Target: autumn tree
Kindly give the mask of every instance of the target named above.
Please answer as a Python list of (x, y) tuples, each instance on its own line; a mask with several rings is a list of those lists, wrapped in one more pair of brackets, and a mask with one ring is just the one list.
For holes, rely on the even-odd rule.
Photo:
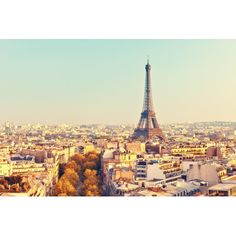
[(81, 154), (78, 153), (76, 154), (72, 157), (72, 160), (76, 162), (78, 166), (79, 165), (82, 165), (83, 161), (84, 163), (85, 156)]
[[(101, 196), (101, 187), (99, 175), (97, 170), (101, 169), (100, 168), (100, 156), (95, 152), (90, 152), (85, 155), (79, 154), (75, 154), (67, 164), (65, 165), (63, 174), (55, 186), (54, 191), (55, 196), (74, 196), (78, 194), (78, 189), (81, 189), (81, 195), (86, 196)], [(77, 187), (81, 184), (80, 188)]]
[(72, 169), (76, 171), (77, 173), (78, 171), (78, 166), (76, 162), (72, 160), (73, 161), (68, 162), (65, 167), (64, 170), (65, 171), (67, 169)]
[(83, 176), (87, 178), (96, 176), (97, 172), (96, 170), (86, 169), (83, 175), (85, 175)]
[(78, 194), (77, 190), (66, 176), (63, 175), (55, 186), (54, 191), (54, 195), (59, 196), (77, 196)]
[(57, 196), (77, 196), (78, 194), (79, 176), (77, 172), (79, 168), (75, 161), (71, 161), (67, 163), (64, 170), (64, 174), (63, 174), (54, 188), (54, 195)]
[(15, 184), (11, 185), (11, 189), (10, 187), (11, 191), (16, 192), (20, 192), (20, 189), (19, 184)]
[(98, 154), (96, 152), (92, 151), (92, 152), (87, 153), (85, 157), (88, 159), (93, 160), (98, 160)]
[(93, 161), (87, 161), (83, 163), (83, 168), (84, 170), (89, 169), (96, 169), (97, 165), (97, 163)]
[(9, 187), (8, 181), (4, 178), (3, 178), (1, 179), (0, 180), (0, 184), (3, 185), (5, 189), (8, 189)]
[(22, 184), (22, 188), (24, 192), (28, 192), (30, 188), (30, 185), (28, 181), (26, 182), (25, 182)]
[(79, 182), (79, 177), (77, 173), (76, 173), (74, 169), (67, 168), (65, 171), (65, 172), (63, 176), (69, 180), (74, 187), (78, 187), (77, 186)]
[(97, 175), (97, 171), (96, 170), (86, 169), (84, 173), (84, 178), (85, 178), (83, 182), (82, 189), (82, 194), (85, 196), (100, 196), (101, 194), (99, 183), (99, 179)]

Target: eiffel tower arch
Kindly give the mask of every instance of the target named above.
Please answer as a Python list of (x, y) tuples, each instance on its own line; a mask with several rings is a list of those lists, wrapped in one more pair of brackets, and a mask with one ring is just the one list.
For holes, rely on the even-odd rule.
[(156, 115), (154, 111), (152, 96), (151, 83), (151, 72), (150, 74), (151, 69), (151, 65), (149, 63), (149, 59), (145, 67), (146, 73), (145, 91), (144, 96), (144, 101), (143, 108), (140, 119), (138, 123), (137, 127), (134, 131), (133, 138), (138, 138), (143, 137), (148, 140), (155, 138), (158, 138), (164, 141), (166, 140), (164, 135), (157, 121)]

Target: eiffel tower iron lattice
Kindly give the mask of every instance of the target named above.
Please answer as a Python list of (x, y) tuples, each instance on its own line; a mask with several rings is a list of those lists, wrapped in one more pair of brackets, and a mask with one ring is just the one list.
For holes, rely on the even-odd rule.
[(145, 65), (146, 75), (145, 92), (144, 97), (144, 101), (143, 108), (139, 122), (137, 127), (134, 132), (133, 136), (134, 138), (138, 138), (143, 137), (147, 139), (158, 138), (164, 141), (165, 141), (165, 137), (163, 133), (158, 124), (154, 110), (152, 98), (151, 81), (151, 72), (150, 74), (151, 68), (151, 64), (150, 66), (149, 61), (148, 59), (146, 66)]

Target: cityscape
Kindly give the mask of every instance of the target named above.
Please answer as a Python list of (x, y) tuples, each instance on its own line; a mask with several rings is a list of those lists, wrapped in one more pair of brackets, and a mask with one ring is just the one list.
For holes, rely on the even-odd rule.
[[(115, 124), (111, 121), (109, 125), (102, 122), (82, 122), (78, 120), (78, 124), (67, 122), (59, 124), (50, 124), (46, 121), (42, 122), (3, 121), (0, 127), (0, 196), (13, 196), (38, 197), (49, 196), (54, 197), (59, 196), (63, 197), (90, 196), (134, 197), (138, 196), (149, 197), (189, 197), (236, 196), (236, 121), (212, 120), (205, 121), (163, 122), (159, 120), (159, 116), (165, 116), (160, 113), (161, 99), (154, 84), (158, 86), (159, 77), (153, 76), (152, 72), (157, 70), (158, 65), (149, 58), (142, 58), (143, 68), (136, 68), (140, 72), (140, 85), (144, 90), (144, 95), (138, 91), (132, 91), (129, 95), (131, 101), (143, 99), (143, 104), (140, 104), (140, 114), (129, 111), (122, 113), (122, 119), (127, 116), (127, 122), (123, 124)], [(38, 110), (25, 109), (11, 106), (9, 111), (17, 109), (29, 116)], [(119, 109), (115, 106), (107, 106), (107, 113), (112, 114), (114, 109), (119, 114)], [(199, 106), (192, 109), (199, 109), (199, 115), (204, 118), (204, 114)], [(57, 90), (57, 83), (54, 83), (50, 89)], [(191, 108), (187, 106), (185, 111), (191, 114)], [(75, 101), (75, 106), (80, 110), (80, 104)], [(43, 100), (44, 91), (38, 91)], [(137, 120), (137, 124), (131, 124), (130, 120)], [(96, 98), (92, 103), (96, 109)], [(106, 100), (113, 100), (112, 95)], [(209, 105), (208, 110), (214, 109)], [(66, 115), (71, 116), (65, 109)], [(187, 96), (186, 101), (192, 99)], [(4, 106), (9, 106), (7, 101)], [(53, 116), (53, 110), (49, 115)], [(125, 102), (129, 104), (129, 99)], [(224, 106), (229, 106), (228, 102)], [(58, 96), (63, 97), (62, 93)]]

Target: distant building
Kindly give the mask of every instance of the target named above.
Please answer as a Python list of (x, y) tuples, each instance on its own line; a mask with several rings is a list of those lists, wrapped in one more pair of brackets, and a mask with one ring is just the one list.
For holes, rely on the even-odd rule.
[(222, 158), (222, 154), (221, 149), (220, 147), (208, 147), (206, 154), (207, 158), (215, 157)]
[(18, 154), (14, 154), (16, 155), (9, 156), (7, 162), (1, 165), (0, 172), (1, 176), (5, 177), (9, 177), (13, 175), (16, 176), (37, 176), (37, 178), (41, 178), (43, 176), (48, 178), (51, 185), (55, 184), (58, 180), (59, 170), (59, 160), (58, 156), (55, 156), (50, 158), (46, 158), (44, 162), (42, 163), (37, 163), (35, 162), (35, 158), (36, 157), (27, 155), (28, 156), (22, 156)]
[(145, 153), (146, 151), (146, 144), (138, 141), (134, 141), (136, 142), (129, 142), (125, 144), (125, 149), (129, 152), (138, 154)]
[(107, 142), (106, 144), (106, 148), (109, 149), (118, 149), (119, 145), (119, 142), (115, 141), (117, 142)]
[(199, 164), (194, 164), (190, 165), (190, 168), (187, 173), (187, 181), (190, 181), (196, 179), (206, 181), (210, 184), (208, 185), (211, 186), (217, 184), (221, 181), (221, 178), (227, 175), (227, 169), (222, 166), (218, 164), (210, 163), (197, 163)]
[(113, 181), (110, 183), (109, 194), (111, 196), (124, 196), (136, 190), (137, 191), (140, 187), (136, 184), (131, 183), (123, 181)]
[(197, 146), (193, 145), (192, 146), (186, 145), (187, 146), (183, 145), (185, 146), (180, 146), (172, 147), (171, 149), (171, 153), (172, 155), (176, 155), (189, 156), (189, 155), (196, 156), (206, 155), (207, 147), (208, 146), (202, 145)]
[(152, 160), (148, 160), (142, 159), (144, 160), (138, 160), (136, 164), (136, 181), (140, 182), (144, 187), (147, 183), (147, 181), (155, 181), (163, 184), (174, 181), (181, 178), (182, 171), (178, 162), (168, 161), (164, 161), (160, 162), (160, 161), (154, 159)]
[[(45, 182), (45, 180), (41, 178), (29, 176), (23, 176), (25, 177), (21, 178), (21, 181), (12, 185), (9, 184), (9, 187), (7, 188), (0, 184), (0, 196), (24, 196), (39, 197), (46, 196), (48, 192), (47, 191), (47, 182)], [(27, 183), (27, 188), (24, 188), (24, 184)]]
[(220, 184), (215, 185), (209, 188), (208, 191), (208, 195), (211, 196), (236, 196), (236, 184), (227, 184), (223, 183), (225, 184), (220, 183)]
[(128, 166), (134, 166), (136, 162), (137, 158), (137, 154), (133, 153), (122, 153), (118, 151), (116, 151), (112, 154), (114, 155), (114, 159), (118, 160), (120, 163)]
[(87, 154), (88, 153), (96, 150), (95, 146), (91, 143), (87, 143), (89, 144), (80, 145), (79, 148), (79, 152), (82, 154)]
[(158, 143), (147, 142), (146, 145), (146, 152), (148, 153), (161, 154), (162, 152), (162, 145)]
[(130, 196), (142, 196), (149, 197), (157, 196), (162, 197), (166, 196), (173, 197), (180, 197), (195, 196), (198, 194), (200, 194), (200, 190), (199, 187), (192, 184), (181, 181), (176, 181), (174, 182), (169, 184), (164, 187), (153, 187), (143, 188), (138, 191), (136, 191), (138, 190), (131, 192)]
[(124, 167), (118, 168), (120, 167), (114, 167), (112, 173), (113, 177), (112, 179), (116, 181), (116, 180), (120, 180), (120, 179), (132, 182), (134, 178), (134, 171), (133, 173), (132, 169)]

